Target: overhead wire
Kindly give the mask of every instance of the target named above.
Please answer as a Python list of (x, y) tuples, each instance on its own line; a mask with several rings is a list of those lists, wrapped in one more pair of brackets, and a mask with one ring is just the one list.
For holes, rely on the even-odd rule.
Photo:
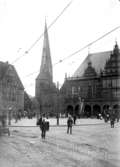
[(80, 52), (89, 47), (98, 41), (110, 34), (120, 28), (120, 26), (118, 26), (116, 27), (110, 31), (106, 33), (100, 37), (95, 40), (84, 46), (78, 50), (74, 52), (68, 56), (64, 58), (61, 60), (60, 59), (57, 63), (53, 64), (56, 65), (71, 57), (75, 55)]
[[(27, 55), (34, 47), (43, 36), (44, 34), (43, 32), (32, 45), (23, 53), (24, 54), (15, 59), (12, 63), (13, 64), (19, 60), (23, 57)], [(68, 8), (72, 3), (73, 0), (71, 0), (64, 8), (60, 13), (52, 22), (48, 27), (48, 31), (56, 22), (63, 14)]]
[[(110, 31), (106, 33), (100, 37), (86, 45), (80, 49), (74, 52), (68, 56), (63, 59), (58, 61), (58, 62), (53, 65), (53, 67), (58, 64), (61, 63), (67, 59), (80, 52), (89, 47), (98, 41), (102, 39), (113, 32), (120, 28), (120, 26), (118, 26), (116, 27)], [(34, 74), (38, 72), (40, 72), (38, 71), (40, 70), (36, 71), (25, 76), (26, 77), (24, 78), (29, 77)], [(26, 87), (30, 87), (34, 85), (33, 81), (31, 84)]]
[[(58, 64), (61, 63), (67, 59), (68, 59), (78, 53), (89, 47), (98, 41), (102, 39), (113, 32), (120, 28), (120, 26), (118, 26), (108, 32), (101, 36), (95, 40), (89, 43), (78, 50), (74, 52), (66, 57), (60, 60), (54, 64), (53, 63), (53, 67)], [(34, 74), (38, 72), (40, 70), (33, 72), (25, 76), (24, 77), (24, 78), (29, 77)]]

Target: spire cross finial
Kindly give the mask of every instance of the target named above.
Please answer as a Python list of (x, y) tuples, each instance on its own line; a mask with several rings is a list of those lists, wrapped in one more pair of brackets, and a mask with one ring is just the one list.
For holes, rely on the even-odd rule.
[(115, 37), (115, 44), (117, 44), (117, 37)]

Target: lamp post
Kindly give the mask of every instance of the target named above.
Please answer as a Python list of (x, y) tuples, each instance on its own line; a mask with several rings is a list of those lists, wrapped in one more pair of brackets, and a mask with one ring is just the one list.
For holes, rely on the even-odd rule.
[(11, 113), (12, 109), (13, 108), (9, 107), (8, 120), (8, 125), (11, 125)]
[(57, 94), (57, 124), (59, 127), (59, 94)]

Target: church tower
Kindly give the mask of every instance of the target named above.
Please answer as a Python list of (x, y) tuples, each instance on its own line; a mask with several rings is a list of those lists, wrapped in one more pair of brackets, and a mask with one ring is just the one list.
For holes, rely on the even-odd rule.
[(55, 99), (57, 90), (54, 83), (53, 82), (53, 75), (52, 62), (51, 58), (50, 49), (48, 33), (47, 26), (46, 22), (45, 21), (44, 38), (43, 43), (42, 58), (41, 62), (40, 71), (37, 78), (36, 79), (36, 87), (35, 94), (36, 98), (38, 101), (40, 108), (40, 112), (41, 114), (45, 114), (49, 115), (50, 112), (54, 112), (55, 108), (54, 103), (55, 103)]
[(52, 82), (53, 80), (53, 75), (52, 66), (52, 62), (50, 52), (49, 40), (48, 36), (48, 32), (46, 22), (45, 23), (44, 36), (43, 49), (42, 54), (42, 58), (39, 77), (41, 79), (47, 80), (48, 82)]

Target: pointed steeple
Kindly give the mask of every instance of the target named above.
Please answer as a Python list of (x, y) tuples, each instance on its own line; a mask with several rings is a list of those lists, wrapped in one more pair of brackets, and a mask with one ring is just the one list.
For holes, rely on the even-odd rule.
[(113, 51), (114, 54), (119, 54), (119, 48), (117, 42), (118, 41), (116, 41)]
[(47, 25), (45, 20), (44, 38), (43, 44), (42, 59), (41, 64), (39, 77), (40, 79), (44, 79), (50, 81), (50, 82), (53, 81), (53, 77), (52, 64), (51, 56), (50, 51), (49, 41), (48, 34)]

